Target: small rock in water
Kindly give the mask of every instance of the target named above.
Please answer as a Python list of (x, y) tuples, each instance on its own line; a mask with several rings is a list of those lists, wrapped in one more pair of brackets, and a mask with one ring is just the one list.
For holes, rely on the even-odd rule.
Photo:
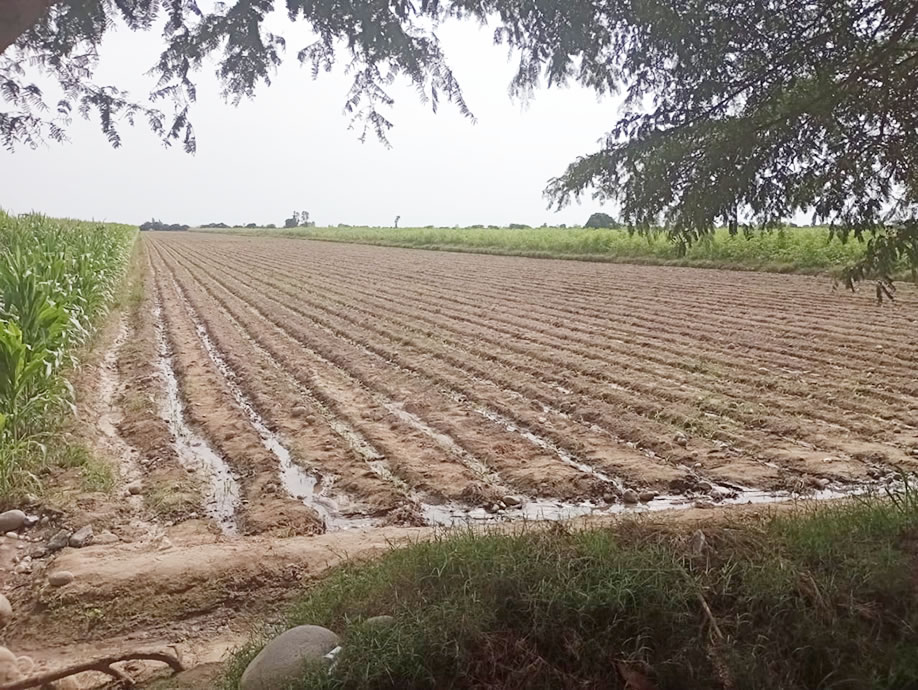
[(110, 531), (106, 530), (94, 537), (93, 542), (94, 544), (103, 545), (108, 545), (120, 542), (119, 537)]
[(622, 494), (622, 499), (624, 503), (629, 504), (636, 504), (639, 502), (640, 498), (637, 492), (632, 489), (626, 489)]
[(810, 477), (809, 482), (813, 488), (820, 490), (826, 489), (829, 485), (830, 482), (829, 479), (822, 477)]
[(656, 496), (656, 492), (650, 491), (643, 491), (639, 496), (640, 502), (649, 502), (653, 500)]
[(698, 481), (695, 485), (696, 490), (707, 493), (713, 491), (714, 487), (710, 482), (702, 480), (703, 481)]
[(20, 529), (25, 524), (26, 518), (26, 514), (20, 510), (9, 510), (0, 514), (0, 533), (4, 533)]
[(366, 619), (363, 624), (365, 627), (373, 629), (383, 629), (391, 627), (395, 624), (395, 618), (390, 615), (380, 615)]
[(48, 583), (54, 587), (62, 587), (74, 581), (74, 575), (69, 571), (63, 570), (61, 571), (55, 571), (48, 576)]
[(13, 613), (11, 605), (6, 596), (0, 594), (0, 627), (4, 626), (12, 619)]
[(50, 540), (47, 543), (46, 547), (49, 552), (54, 552), (64, 548), (64, 547), (68, 546), (71, 535), (71, 531), (66, 529), (62, 529), (52, 536)]
[(302, 678), (304, 670), (309, 664), (318, 663), (327, 664), (329, 660), (325, 658), (332, 650), (339, 646), (339, 637), (333, 632), (320, 626), (304, 625), (289, 629), (269, 642), (249, 664), (243, 674), (239, 684), (240, 690), (274, 690), (288, 686)]
[(516, 496), (509, 495), (503, 497), (502, 500), (504, 504), (510, 507), (514, 507), (522, 505), (523, 502), (521, 498)]
[(693, 505), (697, 508), (702, 509), (709, 509), (714, 507), (715, 505), (714, 501), (708, 497), (703, 497), (695, 500)]
[(707, 547), (707, 542), (706, 537), (702, 530), (698, 529), (693, 535), (691, 541), (691, 550), (694, 555), (698, 556), (703, 554)]
[(607, 493), (603, 495), (602, 500), (607, 504), (614, 504), (617, 499), (615, 495), (611, 493)]
[(141, 493), (143, 488), (142, 482), (139, 480), (137, 480), (132, 482), (127, 485), (127, 490), (130, 495), (137, 495)]

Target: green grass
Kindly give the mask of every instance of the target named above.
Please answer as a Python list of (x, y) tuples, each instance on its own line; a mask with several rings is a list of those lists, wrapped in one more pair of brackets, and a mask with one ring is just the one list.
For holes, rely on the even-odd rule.
[[(732, 520), (704, 526), (708, 547), (700, 554), (691, 547), (692, 531), (672, 524), (629, 521), (610, 528), (521, 530), (514, 534), (462, 532), (393, 551), (376, 563), (348, 565), (306, 591), (290, 612), (286, 624), (321, 624), (341, 634), (344, 650), (333, 672), (307, 672), (297, 688), (625, 688), (615, 664), (639, 670), (659, 688), (803, 689), (810, 688), (918, 688), (918, 500), (907, 492), (894, 500), (876, 498), (757, 521)], [(259, 636), (231, 659), (223, 685), (231, 689), (264, 640)], [(360, 621), (378, 614), (393, 614), (397, 624), (387, 630), (367, 630)]]
[(731, 236), (726, 229), (719, 229), (712, 236), (689, 247), (685, 254), (663, 234), (646, 235), (630, 234), (625, 230), (569, 228), (497, 229), (474, 228), (464, 229), (436, 228), (360, 228), (237, 229), (218, 231), (271, 236), (297, 237), (320, 240), (391, 246), (537, 257), (733, 268), (752, 270), (815, 272), (831, 271), (859, 259), (865, 247), (857, 241), (844, 242), (830, 238), (828, 229), (823, 227), (789, 228), (768, 232)]
[[(72, 405), (73, 393), (65, 374), (74, 365), (76, 352), (87, 343), (115, 297), (117, 287), (125, 271), (137, 230), (130, 226), (51, 219), (38, 215), (12, 216), (0, 211), (0, 507), (14, 495), (34, 488), (38, 481), (35, 471), (45, 460), (46, 446), (53, 438), (63, 416)], [(90, 485), (101, 488), (109, 482), (97, 470), (85, 477)]]

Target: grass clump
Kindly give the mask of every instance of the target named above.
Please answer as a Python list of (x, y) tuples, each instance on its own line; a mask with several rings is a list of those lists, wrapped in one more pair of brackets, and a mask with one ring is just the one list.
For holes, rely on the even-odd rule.
[[(137, 229), (129, 226), (49, 219), (38, 215), (12, 216), (0, 211), (0, 507), (14, 494), (35, 487), (38, 483), (34, 470), (44, 455), (47, 443), (57, 428), (55, 422), (72, 404), (73, 392), (63, 373), (74, 364), (74, 352), (88, 341), (98, 320), (115, 297), (115, 289), (126, 268)], [(108, 480), (94, 475), (89, 482), (101, 486)]]
[(726, 229), (719, 229), (683, 250), (664, 233), (648, 234), (630, 233), (624, 229), (552, 228), (499, 229), (495, 228), (304, 228), (275, 229), (235, 229), (228, 232), (281, 236), (375, 245), (539, 257), (746, 269), (751, 270), (818, 272), (829, 271), (851, 263), (862, 257), (865, 248), (860, 242), (843, 242), (823, 227), (785, 228), (773, 231), (731, 235)]
[[(344, 651), (333, 671), (307, 673), (297, 688), (627, 688), (622, 673), (635, 673), (656, 688), (918, 688), (918, 647), (914, 644), (918, 617), (918, 503), (911, 493), (893, 500), (872, 499), (771, 518), (705, 525), (705, 548), (693, 530), (669, 524), (634, 521), (607, 528), (526, 530), (513, 534), (464, 532), (395, 550), (376, 563), (348, 565), (307, 591), (290, 612), (287, 624), (321, 624), (342, 635)], [(234, 688), (241, 672), (263, 643), (259, 638), (237, 654), (226, 675), (225, 688)], [(378, 614), (393, 614), (396, 625), (383, 630), (363, 627), (361, 621)]]

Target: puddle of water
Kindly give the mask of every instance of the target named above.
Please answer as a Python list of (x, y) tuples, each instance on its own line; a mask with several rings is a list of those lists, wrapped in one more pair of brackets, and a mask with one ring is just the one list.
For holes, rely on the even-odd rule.
[[(696, 500), (705, 498), (680, 495), (658, 496), (651, 501), (634, 505), (619, 503), (606, 505), (585, 501), (579, 503), (544, 500), (528, 500), (521, 506), (490, 512), (484, 508), (469, 509), (454, 505), (433, 506), (434, 510), (422, 511), (429, 524), (440, 526), (453, 526), (472, 523), (524, 521), (560, 521), (589, 516), (606, 516), (630, 513), (637, 514), (698, 507)], [(797, 499), (818, 501), (841, 498), (865, 493), (870, 487), (857, 487), (850, 490), (830, 489), (819, 490), (806, 494), (797, 494), (786, 491), (743, 490), (716, 502), (704, 502), (705, 506), (716, 508), (723, 506), (749, 504), (768, 504)]]
[(164, 385), (165, 393), (160, 413), (169, 426), (175, 450), (182, 465), (195, 471), (206, 478), (205, 513), (215, 521), (226, 535), (234, 535), (238, 533), (236, 512), (240, 503), (240, 492), (238, 483), (225, 461), (209, 444), (206, 440), (189, 426), (186, 420), (184, 405), (181, 399), (160, 309), (157, 305), (153, 312), (157, 342), (158, 358), (157, 366)]

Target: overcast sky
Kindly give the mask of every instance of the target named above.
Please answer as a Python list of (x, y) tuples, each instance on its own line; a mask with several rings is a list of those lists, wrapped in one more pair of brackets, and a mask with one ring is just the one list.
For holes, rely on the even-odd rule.
[[(0, 153), (0, 206), (16, 213), (35, 209), (51, 215), (139, 223), (152, 217), (171, 223), (282, 223), (292, 210), (308, 210), (319, 224), (390, 225), (398, 214), (402, 225), (538, 224), (582, 224), (593, 210), (603, 210), (590, 200), (554, 213), (541, 195), (546, 183), (577, 156), (597, 150), (599, 138), (612, 127), (617, 111), (616, 101), (576, 87), (539, 91), (529, 103), (511, 100), (506, 91), (515, 68), (505, 49), (492, 45), (491, 30), (472, 23), (451, 23), (438, 32), (477, 122), (473, 124), (448, 103), (435, 116), (405, 82), (392, 88), (397, 101), (389, 114), (395, 124), (389, 150), (372, 138), (362, 145), (342, 111), (350, 81), (341, 69), (312, 81), (309, 70), (299, 65), (294, 56), (309, 36), (283, 19), (281, 27), (288, 40), (287, 57), (270, 87), (261, 87), (255, 99), (234, 107), (223, 102), (211, 70), (199, 74), (199, 95), (193, 116), (197, 137), (197, 154), (189, 156), (178, 147), (166, 149), (145, 127), (125, 128), (123, 148), (113, 151), (95, 123), (74, 119), (69, 143)], [(141, 94), (149, 91), (150, 79), (144, 76), (161, 48), (157, 33), (137, 34), (122, 29), (107, 36), (97, 78)]]

